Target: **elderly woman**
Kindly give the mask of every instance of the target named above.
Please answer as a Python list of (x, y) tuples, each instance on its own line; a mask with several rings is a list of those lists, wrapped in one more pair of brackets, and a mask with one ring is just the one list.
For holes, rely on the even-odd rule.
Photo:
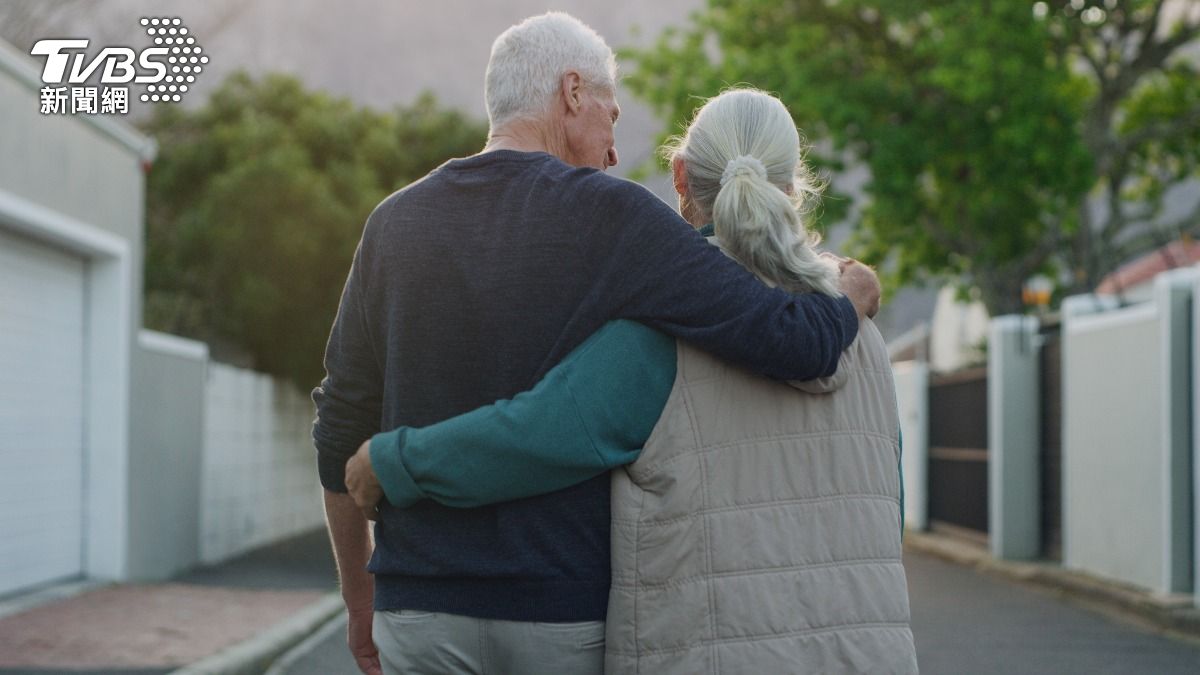
[[(607, 620), (606, 670), (611, 673), (916, 673), (901, 545), (898, 415), (888, 358), (878, 329), (866, 321), (831, 379), (787, 385), (744, 371), (636, 323), (621, 321), (606, 325), (547, 374), (531, 391), (426, 428), (402, 428), (376, 436), (347, 467), (347, 482), (360, 504), (374, 504), (378, 484), (392, 505), (405, 506), (426, 498), (464, 507), (540, 494), (572, 485), (614, 467), (611, 497), (612, 583)], [(801, 214), (820, 190), (802, 162), (798, 132), (781, 101), (757, 90), (727, 90), (702, 106), (685, 135), (668, 148), (682, 214), (723, 250), (769, 284), (793, 290), (837, 295), (838, 260), (814, 252), (818, 237), (806, 231)]]

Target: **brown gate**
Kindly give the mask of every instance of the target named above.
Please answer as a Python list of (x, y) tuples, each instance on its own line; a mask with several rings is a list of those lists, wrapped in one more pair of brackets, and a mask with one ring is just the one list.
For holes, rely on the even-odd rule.
[(931, 376), (929, 396), (929, 520), (934, 529), (949, 529), (986, 539), (988, 526), (987, 369), (982, 367), (951, 374)]

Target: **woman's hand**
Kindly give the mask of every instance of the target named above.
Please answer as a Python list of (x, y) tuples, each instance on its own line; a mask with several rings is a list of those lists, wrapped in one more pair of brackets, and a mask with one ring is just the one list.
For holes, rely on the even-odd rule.
[(377, 477), (370, 462), (370, 440), (368, 439), (360, 447), (354, 456), (347, 462), (345, 472), (345, 483), (355, 503), (367, 519), (373, 521), (378, 517), (377, 505), (384, 495)]

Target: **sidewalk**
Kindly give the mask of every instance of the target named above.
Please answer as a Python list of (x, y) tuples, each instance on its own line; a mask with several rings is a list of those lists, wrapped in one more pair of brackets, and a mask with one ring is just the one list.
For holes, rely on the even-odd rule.
[(325, 531), (319, 530), (244, 555), (213, 567), (199, 569), (166, 583), (66, 587), (72, 595), (29, 608), (22, 607), (21, 597), (0, 604), (0, 674), (132, 673), (147, 675), (173, 672), (183, 666), (191, 666), (184, 672), (263, 672), (271, 660), (305, 638), (341, 610), (332, 555)]

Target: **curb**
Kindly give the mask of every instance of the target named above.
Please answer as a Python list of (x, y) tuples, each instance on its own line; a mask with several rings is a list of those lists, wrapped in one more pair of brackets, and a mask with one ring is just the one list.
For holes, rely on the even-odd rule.
[(344, 633), (347, 625), (347, 617), (345, 613), (339, 613), (297, 645), (291, 648), (282, 656), (274, 662), (264, 675), (285, 675), (303, 659), (307, 657), (322, 643), (336, 633)]
[(58, 583), (37, 587), (30, 591), (23, 591), (16, 594), (0, 598), (0, 619), (4, 618), (92, 591), (114, 585), (109, 581), (83, 580)]
[(1072, 599), (1094, 605), (1100, 609), (1143, 621), (1159, 629), (1193, 639), (1200, 639), (1200, 613), (1191, 594), (1158, 594), (1127, 584), (1064, 568), (1056, 563), (1007, 561), (994, 558), (986, 549), (951, 537), (923, 532), (905, 531), (904, 544), (906, 548), (991, 575), (1057, 592)]
[(273, 626), (262, 633), (194, 663), (173, 671), (170, 675), (259, 675), (268, 669), (274, 660), (308, 637), (345, 608), (339, 592), (332, 592), (288, 619)]

